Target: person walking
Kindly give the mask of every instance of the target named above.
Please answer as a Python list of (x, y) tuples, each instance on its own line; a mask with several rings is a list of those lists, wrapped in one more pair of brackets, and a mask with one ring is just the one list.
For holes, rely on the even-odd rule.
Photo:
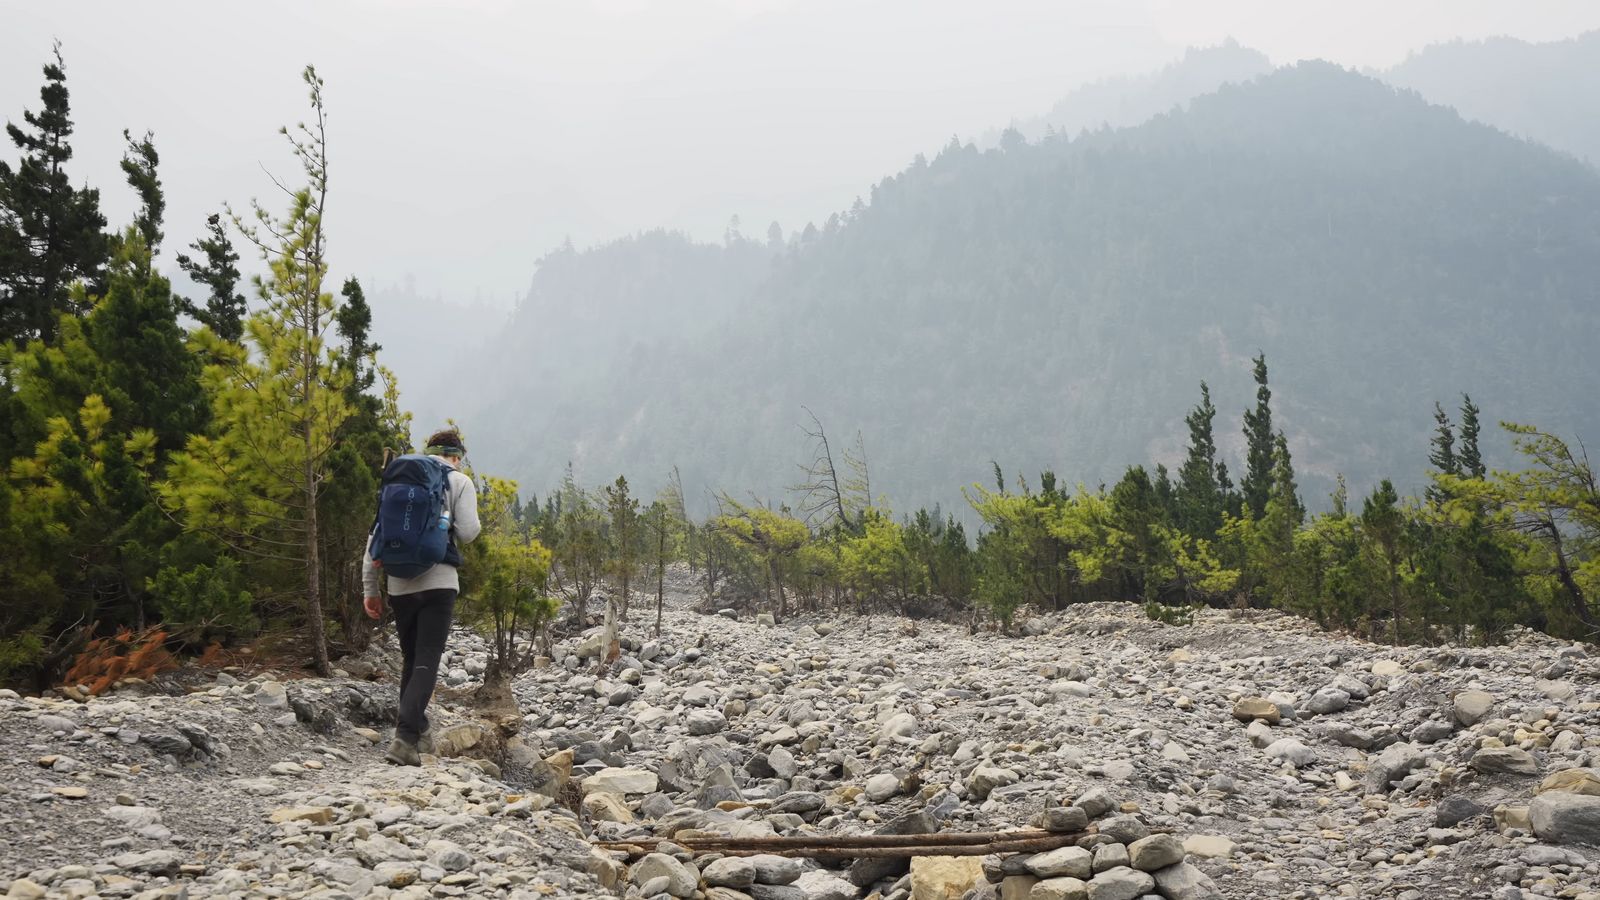
[[(456, 546), (475, 540), (481, 530), (474, 481), (459, 469), (466, 452), (458, 430), (448, 429), (434, 433), (428, 440), (424, 456), (401, 456), (385, 467), (378, 519), (362, 563), (365, 612), (373, 619), (382, 618), (384, 605), (379, 576), (385, 576), (403, 659), (395, 736), (384, 759), (396, 765), (421, 765), (421, 752), (432, 752), (430, 726), (425, 712), (436, 686), (437, 672), (453, 619), (453, 609), (460, 587), (458, 568), (462, 559)], [(429, 521), (413, 522), (424, 517), (416, 498), (428, 499), (430, 490), (435, 497)], [(427, 545), (430, 540), (438, 545), (431, 552)]]

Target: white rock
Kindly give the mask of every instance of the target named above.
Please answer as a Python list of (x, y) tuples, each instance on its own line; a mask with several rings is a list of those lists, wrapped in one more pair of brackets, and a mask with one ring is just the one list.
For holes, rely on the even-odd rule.
[(917, 720), (911, 713), (901, 712), (895, 714), (886, 720), (880, 729), (877, 740), (878, 745), (884, 745), (892, 743), (909, 743), (910, 736), (915, 732), (917, 725)]
[(1230, 858), (1234, 849), (1234, 844), (1232, 840), (1222, 835), (1201, 834), (1188, 836), (1183, 841), (1183, 848), (1188, 855), (1203, 858)]
[(139, 806), (119, 806), (109, 807), (104, 814), (105, 818), (115, 822), (130, 830), (134, 830), (162, 823), (162, 815), (160, 811), (154, 808)]
[(255, 696), (260, 705), (269, 709), (289, 709), (289, 703), (285, 686), (278, 682), (269, 680), (259, 683)]
[(1270, 758), (1282, 760), (1289, 762), (1297, 767), (1304, 767), (1316, 761), (1316, 753), (1295, 738), (1282, 738), (1265, 748), (1266, 755)]
[(623, 794), (646, 794), (654, 792), (658, 788), (659, 781), (656, 774), (642, 769), (618, 768), (609, 768), (581, 780), (582, 789), (585, 794), (600, 792)]
[(829, 871), (823, 870), (812, 870), (804, 873), (792, 884), (801, 891), (808, 900), (856, 900), (860, 895), (858, 889), (850, 882)]
[(890, 773), (880, 773), (868, 779), (864, 787), (864, 791), (869, 800), (876, 802), (882, 802), (892, 797), (900, 791), (900, 781), (896, 776)]
[(1088, 900), (1088, 882), (1074, 877), (1059, 877), (1042, 880), (1033, 885), (1027, 896), (1027, 900)]

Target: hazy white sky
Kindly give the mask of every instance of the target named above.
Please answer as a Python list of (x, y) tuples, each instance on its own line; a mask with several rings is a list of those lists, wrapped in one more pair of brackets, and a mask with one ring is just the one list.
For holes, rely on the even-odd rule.
[(225, 199), (239, 207), (271, 188), (262, 169), (295, 174), (275, 128), (296, 121), (305, 109), (299, 69), (312, 61), (326, 79), (331, 118), (331, 252), (339, 270), (381, 284), (413, 276), (422, 291), (509, 303), (527, 283), (536, 259), (568, 235), (579, 245), (658, 225), (718, 238), (733, 214), (755, 235), (776, 218), (787, 230), (822, 220), (919, 153), (1044, 109), (1083, 80), (1156, 68), (1192, 44), (1212, 44), (1231, 36), (1281, 62), (1319, 56), (1354, 66), (1386, 67), (1429, 42), (1503, 34), (1548, 41), (1600, 27), (1600, 5), (1589, 0), (1296, 0), (988, 0), (563, 0), (557, 3), (504, 0), (288, 0), (246, 5), (211, 0), (0, 2), (0, 117), (15, 120), (38, 105), (39, 71), (54, 38), (62, 40), (77, 127), (74, 177), (99, 186), (112, 223), (126, 223), (134, 204), (117, 171), (122, 129), (155, 130), (168, 196), (167, 261)]

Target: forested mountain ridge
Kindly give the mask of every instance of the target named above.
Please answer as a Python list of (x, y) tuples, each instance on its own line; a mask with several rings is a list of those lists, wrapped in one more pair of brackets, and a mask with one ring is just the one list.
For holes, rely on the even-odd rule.
[(1566, 40), (1532, 43), (1504, 36), (1478, 41), (1455, 41), (1429, 46), (1379, 75), (1391, 84), (1417, 91), (1431, 101), (1451, 106), (1466, 117), (1489, 123), (1510, 133), (1542, 143), (1600, 165), (1600, 30)]
[[(403, 377), (409, 401), (429, 420), (456, 417), (467, 423), (509, 415), (519, 424), (532, 424), (528, 416), (566, 402), (575, 392), (604, 379), (642, 345), (696, 341), (728, 317), (738, 299), (748, 294), (768, 274), (774, 250), (751, 241), (735, 240), (723, 245), (696, 243), (680, 233), (655, 229), (581, 251), (568, 243), (541, 258), (528, 290), (507, 321), (464, 341), (448, 336), (441, 338), (433, 365), (416, 367), (419, 374), (448, 369), (452, 377)], [(379, 343), (389, 348), (402, 335), (415, 332), (415, 319), (402, 314), (380, 317), (374, 329)], [(502, 459), (514, 459), (515, 447), (493, 454)], [(478, 315), (478, 321), (493, 321), (493, 315)]]
[[(1469, 391), (1488, 414), (1572, 432), (1596, 417), (1589, 345), (1600, 326), (1594, 287), (1600, 274), (1600, 177), (1583, 165), (1331, 64), (1305, 63), (1204, 97), (1138, 127), (982, 151), (958, 145), (879, 184), (867, 202), (822, 231), (794, 240), (759, 285), (718, 301), (733, 312), (699, 339), (641, 343), (609, 372), (590, 371), (553, 397), (489, 372), (469, 379), (485, 409), (516, 409), (517, 415), (474, 417), (477, 452), (530, 485), (551, 484), (569, 459), (587, 479), (625, 470), (641, 480), (681, 464), (686, 482), (774, 496), (805, 451), (799, 428), (808, 405), (837, 433), (864, 432), (876, 490), (901, 509), (960, 502), (959, 486), (988, 478), (990, 460), (1029, 473), (1050, 466), (1068, 481), (1112, 481), (1129, 462), (1174, 461), (1182, 448), (1182, 416), (1208, 378), (1221, 413), (1224, 457), (1238, 457), (1228, 439), (1251, 395), (1248, 357), (1261, 350), (1273, 363), (1274, 399), (1313, 504), (1341, 471), (1359, 491), (1388, 474), (1407, 487), (1422, 483), (1432, 402)], [(484, 360), (567, 340), (526, 315)], [(589, 255), (599, 284), (629, 271), (615, 253)], [(670, 270), (658, 270), (655, 290), (683, 292)], [(627, 342), (636, 330), (616, 317), (608, 334)]]
[[(1070, 91), (1042, 115), (1012, 122), (1009, 127), (1031, 141), (1056, 133), (1072, 136), (1082, 131), (1133, 126), (1187, 103), (1196, 96), (1216, 91), (1222, 84), (1246, 82), (1273, 69), (1266, 55), (1230, 39), (1214, 47), (1188, 47), (1182, 57), (1156, 71), (1140, 75), (1113, 77), (1087, 84)], [(996, 129), (978, 142), (980, 147), (997, 146), (1003, 132)]]
[[(1456, 109), (1462, 116), (1576, 156), (1593, 164), (1600, 161), (1600, 31), (1563, 40), (1531, 42), (1504, 36), (1475, 41), (1457, 40), (1425, 46), (1391, 68), (1366, 70), (1366, 74), (1397, 87), (1416, 91), (1430, 102)], [(1080, 131), (1135, 126), (1228, 84), (1243, 84), (1275, 68), (1265, 54), (1229, 39), (1218, 46), (1188, 48), (1182, 57), (1154, 72), (1102, 79), (1071, 90), (1042, 115), (1013, 121), (1008, 127), (1034, 141), (1056, 131), (1075, 136)], [(982, 149), (998, 145), (1005, 131), (994, 128), (977, 142)]]

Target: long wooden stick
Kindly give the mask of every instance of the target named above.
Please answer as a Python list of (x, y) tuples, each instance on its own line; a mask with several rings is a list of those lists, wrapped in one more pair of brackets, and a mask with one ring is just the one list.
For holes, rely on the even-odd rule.
[[(1029, 853), (1055, 849), (1075, 844), (1082, 836), (1062, 834), (1048, 838), (1011, 842), (999, 842), (983, 844), (912, 845), (892, 847), (801, 847), (784, 850), (775, 855), (804, 858), (905, 858), (927, 856), (981, 856), (1004, 853)], [(740, 849), (718, 851), (724, 856), (751, 856), (772, 853), (772, 850)]]
[[(826, 846), (879, 847), (984, 843), (1049, 838), (1058, 833), (1039, 830), (1018, 830), (994, 832), (963, 832), (899, 835), (807, 835), (756, 837), (743, 837), (698, 836), (671, 840), (681, 846), (692, 849), (699, 846), (712, 845), (720, 847), (759, 848), (783, 848), (813, 846)], [(638, 841), (617, 841), (607, 843), (638, 843)]]
[(596, 847), (638, 854), (659, 843), (672, 843), (694, 852), (713, 852), (731, 856), (745, 856), (769, 853), (793, 857), (886, 858), (917, 856), (960, 856), (1048, 850), (1073, 844), (1094, 831), (1059, 833), (1031, 830), (1014, 831), (903, 835), (815, 835), (751, 838), (698, 837), (675, 840), (662, 838), (595, 842)]

